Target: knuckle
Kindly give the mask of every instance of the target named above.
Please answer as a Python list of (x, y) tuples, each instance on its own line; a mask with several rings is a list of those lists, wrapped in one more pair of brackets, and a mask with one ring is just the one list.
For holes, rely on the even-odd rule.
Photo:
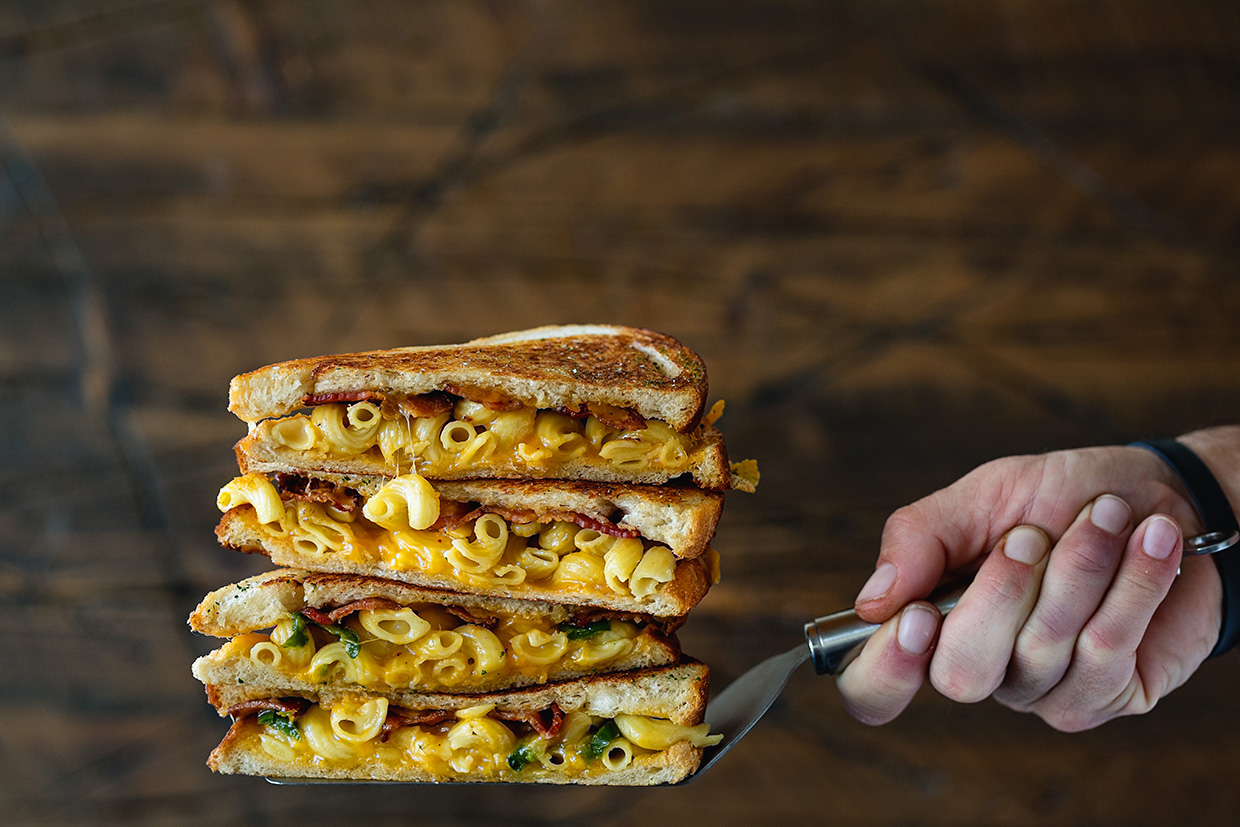
[(949, 699), (959, 703), (976, 703), (992, 695), (1002, 679), (1002, 674), (994, 675), (994, 670), (972, 658), (963, 658), (949, 654), (943, 658), (937, 655), (930, 665), (929, 680), (938, 692)]
[(919, 531), (924, 522), (920, 511), (916, 505), (905, 505), (892, 512), (885, 521), (882, 533), (882, 542), (885, 547), (892, 541), (896, 541)]
[(1091, 579), (1103, 577), (1108, 577), (1112, 574), (1120, 549), (1118, 541), (1114, 543), (1096, 542), (1085, 543), (1073, 543), (1068, 561), (1072, 568)]

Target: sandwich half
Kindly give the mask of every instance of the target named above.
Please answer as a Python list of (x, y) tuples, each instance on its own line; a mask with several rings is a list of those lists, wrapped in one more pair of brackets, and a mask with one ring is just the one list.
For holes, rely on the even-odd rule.
[(231, 638), (227, 644), (194, 662), (193, 673), (203, 684), (258, 686), (284, 692), (313, 692), (326, 687), (372, 693), (405, 707), (427, 692), (475, 693), (528, 686), (610, 672), (674, 664), (681, 654), (673, 633), (678, 621), (529, 601), (484, 597), (416, 587), (390, 580), (283, 569), (258, 575), (208, 594), (189, 619), (191, 628), (203, 634)]
[(282, 694), (246, 685), (208, 686), (208, 698), (222, 715), (232, 715), (234, 723), (207, 763), (218, 772), (282, 777), (417, 782), (472, 781), (632, 785), (675, 784), (697, 768), (703, 747), (719, 742), (703, 722), (709, 676), (703, 664), (689, 661), (680, 664), (481, 695), (422, 695), (397, 706), (383, 697), (328, 691)]
[(224, 546), (268, 555), (276, 564), (316, 571), (377, 576), (417, 585), (499, 597), (540, 600), (666, 617), (683, 615), (694, 606), (718, 577), (718, 557), (709, 546), (722, 509), (722, 494), (677, 486), (642, 486), (579, 482), (486, 480), (431, 483), (414, 473), (396, 477), (327, 475), (267, 475), (250, 473), (235, 479), (221, 490), (217, 504), (224, 513), (215, 533)]
[(281, 473), (303, 470), (341, 474), (398, 475), (413, 469), (428, 479), (549, 478), (659, 485), (687, 473), (702, 488), (720, 491), (735, 487), (752, 491), (753, 474), (730, 468), (722, 436), (711, 424), (718, 411), (703, 417), (708, 388), (705, 366), (696, 353), (673, 338), (649, 330), (605, 325), (575, 325), (538, 328), (452, 345), (404, 348), (294, 360), (234, 377), (230, 389), (230, 410), (250, 425), (250, 434), (236, 446), (242, 472)]

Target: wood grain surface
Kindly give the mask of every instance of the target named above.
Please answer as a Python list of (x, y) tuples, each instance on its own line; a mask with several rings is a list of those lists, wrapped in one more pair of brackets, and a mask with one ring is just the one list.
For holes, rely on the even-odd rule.
[(208, 707), (188, 665), (214, 643), (188, 632), (184, 619), (203, 593), (265, 566), (214, 545), (215, 492), (235, 471), (231, 447), (245, 427), (224, 410), (231, 375), (285, 358), (366, 348), (447, 342), (550, 322), (601, 321), (654, 327), (681, 338), (704, 355), (732, 454), (758, 458), (764, 476), (757, 496), (730, 495), (718, 538), (725, 575), (681, 633), (686, 650), (712, 665), (717, 687), (798, 639), (803, 621), (849, 604), (871, 570), (885, 515), (995, 456), (1166, 435), (1240, 419), (1240, 8), (1233, 3), (1076, 0), (802, 2), (506, 2), (290, 0), (0, 3), (0, 626), (0, 822), (7, 824), (901, 824), (1218, 824), (1240, 813), (1240, 661), (1213, 661), (1150, 714), (1069, 736), (991, 703), (955, 706), (926, 689), (897, 723), (870, 729), (847, 717), (829, 680), (800, 673), (767, 719), (717, 769), (676, 791), (343, 787), (275, 788), (257, 779), (212, 776), (203, 761), (227, 727)]

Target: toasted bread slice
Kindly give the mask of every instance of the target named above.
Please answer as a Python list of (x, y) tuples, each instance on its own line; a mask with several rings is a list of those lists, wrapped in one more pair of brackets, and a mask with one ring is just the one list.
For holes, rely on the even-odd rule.
[[(469, 696), (440, 694), (406, 697), (399, 710), (385, 698), (320, 690), (290, 696), (247, 685), (207, 686), (208, 700), (224, 715), (231, 710), (238, 719), (207, 762), (214, 771), (282, 777), (398, 781), (504, 781), (508, 782), (642, 785), (676, 782), (690, 774), (698, 765), (706, 727), (702, 724), (710, 676), (704, 665), (688, 660), (678, 665), (606, 675), (526, 689)], [(274, 705), (288, 704), (301, 710), (307, 700), (312, 703), (304, 712), (262, 724), (253, 713), (255, 704), (277, 699)], [(642, 740), (650, 729), (668, 742), (634, 749), (629, 733)], [(606, 721), (615, 727), (592, 752), (582, 749)], [(520, 724), (535, 718), (556, 720), (551, 728)], [(387, 715), (382, 731), (376, 724)]]
[(454, 389), (466, 396), (498, 395), (536, 409), (578, 409), (591, 403), (631, 409), (645, 418), (664, 421), (681, 433), (692, 429), (700, 419), (708, 389), (705, 365), (697, 354), (672, 337), (649, 330), (609, 325), (547, 326), (477, 339), (463, 344), (413, 347), (301, 359), (277, 364), (234, 377), (230, 387), (230, 411), (248, 423), (283, 415), (304, 407), (307, 397), (369, 390), (411, 396)]
[[(327, 687), (378, 692), (399, 705), (410, 691), (476, 693), (578, 678), (591, 674), (672, 664), (680, 658), (671, 627), (648, 617), (585, 610), (574, 612), (563, 606), (541, 602), (496, 599), (421, 588), (383, 579), (282, 569), (252, 577), (208, 594), (189, 619), (192, 629), (206, 634), (234, 637), (228, 644), (194, 662), (193, 675), (206, 684), (261, 686), (284, 692), (305, 692)], [(356, 636), (350, 662), (341, 659), (342, 648), (328, 632), (314, 629), (324, 619)], [(297, 641), (290, 641), (289, 629), (299, 629)], [(271, 634), (256, 633), (277, 626)]]
[(217, 527), (216, 535), (223, 546), (245, 552), (265, 554), (277, 565), (322, 572), (373, 576), (431, 588), (465, 592), (492, 597), (543, 601), (668, 617), (684, 615), (698, 603), (718, 577), (717, 555), (710, 547), (701, 557), (676, 561), (669, 580), (663, 582), (651, 593), (640, 598), (610, 589), (603, 581), (586, 583), (549, 577), (539, 581), (525, 581), (512, 585), (462, 574), (445, 565), (435, 564), (437, 568), (416, 568), (415, 555), (386, 552), (395, 546), (354, 544), (349, 552), (308, 552), (299, 546), (291, 532), (278, 533), (261, 523), (253, 506), (243, 505), (227, 510)]

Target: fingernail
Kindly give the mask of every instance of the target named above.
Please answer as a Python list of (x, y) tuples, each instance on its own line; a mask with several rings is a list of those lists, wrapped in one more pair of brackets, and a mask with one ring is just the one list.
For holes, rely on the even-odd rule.
[(889, 563), (880, 564), (858, 594), (856, 603), (862, 603), (883, 597), (888, 593), (896, 580), (897, 570), (893, 564)]
[(1180, 533), (1177, 525), (1167, 518), (1159, 517), (1152, 520), (1147, 526), (1142, 542), (1143, 551), (1152, 559), (1163, 560), (1170, 556), (1178, 542)]
[(1131, 511), (1125, 501), (1113, 495), (1105, 494), (1098, 497), (1093, 503), (1090, 515), (1090, 520), (1094, 525), (1107, 532), (1116, 535), (1122, 532), (1128, 525), (1131, 515)]
[(1035, 565), (1042, 560), (1049, 550), (1049, 544), (1045, 534), (1041, 531), (1031, 526), (1019, 526), (1011, 531), (1006, 537), (1003, 548), (1004, 555), (1012, 560), (1029, 565)]
[(917, 656), (925, 654), (934, 638), (937, 626), (937, 617), (932, 610), (922, 604), (912, 604), (903, 610), (897, 629), (897, 641), (901, 648), (909, 654)]

